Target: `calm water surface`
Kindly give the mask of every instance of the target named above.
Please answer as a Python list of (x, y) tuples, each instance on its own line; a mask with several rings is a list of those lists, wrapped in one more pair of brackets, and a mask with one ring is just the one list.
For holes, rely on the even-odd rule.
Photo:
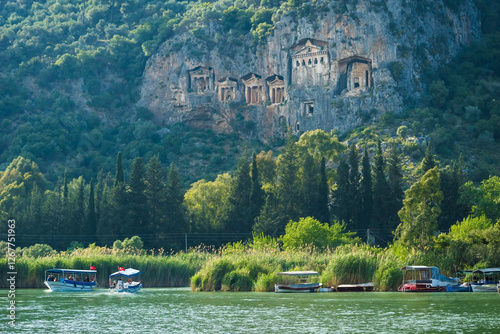
[(6, 310), (8, 303), (5, 290), (0, 299), (3, 310), (3, 318), (0, 324), (0, 333), (235, 333), (496, 333), (500, 333), (500, 293), (447, 293), (425, 294), (381, 293), (327, 293), (305, 294), (245, 293), (208, 293), (192, 292), (188, 289), (144, 289), (136, 294), (120, 294), (104, 292), (76, 293), (59, 293), (29, 289), (16, 291), (16, 326), (14, 331), (8, 324)]

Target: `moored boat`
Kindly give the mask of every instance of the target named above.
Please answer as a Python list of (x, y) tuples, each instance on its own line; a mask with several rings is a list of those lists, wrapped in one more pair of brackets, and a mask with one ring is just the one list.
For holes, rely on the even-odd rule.
[(96, 268), (90, 267), (94, 269), (87, 270), (69, 269), (50, 269), (45, 271), (45, 278), (44, 285), (52, 291), (70, 292), (71, 291), (93, 291), (97, 290), (98, 286), (96, 279)]
[(487, 268), (483, 269), (473, 270), (473, 275), (483, 275), (482, 279), (479, 280), (471, 284), (473, 292), (498, 292), (498, 280), (500, 276), (500, 268)]
[(374, 287), (374, 285), (371, 281), (370, 283), (354, 284), (346, 284), (338, 285), (336, 289), (337, 292), (368, 292), (373, 291)]
[(282, 284), (275, 284), (275, 293), (289, 292), (304, 293), (315, 292), (319, 292), (319, 291), (323, 283), (307, 283), (308, 276), (312, 276), (319, 275), (319, 273), (314, 271), (291, 271), (287, 272), (281, 272), (277, 275), (293, 277), (297, 277), (300, 283)]
[(123, 292), (134, 293), (139, 291), (142, 287), (142, 283), (139, 281), (137, 282), (132, 279), (142, 273), (139, 270), (131, 268), (125, 269), (119, 266), (119, 271), (114, 273), (109, 276), (110, 285), (109, 290), (111, 292)]
[(439, 292), (446, 291), (448, 285), (458, 285), (459, 279), (444, 276), (440, 274), (440, 270), (436, 267), (420, 266), (406, 266), (401, 269), (404, 270), (404, 276), (402, 285), (397, 290), (401, 292)]

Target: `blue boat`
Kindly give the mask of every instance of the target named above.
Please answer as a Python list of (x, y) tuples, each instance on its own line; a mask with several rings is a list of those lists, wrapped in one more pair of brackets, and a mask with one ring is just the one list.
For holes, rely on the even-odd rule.
[(99, 285), (96, 283), (96, 269), (88, 270), (66, 269), (54, 269), (45, 270), (45, 279), (44, 284), (52, 291), (70, 292), (71, 291), (95, 291)]

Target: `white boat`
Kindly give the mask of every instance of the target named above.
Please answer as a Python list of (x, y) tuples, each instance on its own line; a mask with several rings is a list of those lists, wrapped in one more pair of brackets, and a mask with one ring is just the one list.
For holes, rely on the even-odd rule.
[(275, 284), (275, 292), (278, 293), (287, 292), (300, 293), (319, 292), (319, 291), (323, 283), (306, 283), (309, 276), (319, 275), (319, 273), (314, 271), (291, 271), (287, 272), (279, 272), (278, 275), (285, 276), (298, 277), (299, 283), (283, 284)]
[(96, 279), (96, 269), (87, 270), (65, 269), (54, 269), (45, 270), (45, 278), (44, 285), (52, 291), (62, 291), (66, 292), (71, 291), (93, 291), (97, 290), (98, 286)]
[(139, 281), (137, 282), (133, 280), (133, 276), (134, 277), (141, 274), (139, 270), (131, 268), (124, 269), (120, 267), (118, 272), (113, 273), (109, 276), (110, 280), (110, 284), (109, 291), (112, 292), (123, 292), (134, 293), (139, 291), (142, 287), (142, 283)]
[(497, 283), (500, 276), (500, 268), (486, 268), (484, 269), (473, 270), (473, 274), (477, 274), (481, 275), (482, 273), (483, 278), (475, 283), (471, 284), (472, 290), (474, 292), (498, 292), (498, 287)]

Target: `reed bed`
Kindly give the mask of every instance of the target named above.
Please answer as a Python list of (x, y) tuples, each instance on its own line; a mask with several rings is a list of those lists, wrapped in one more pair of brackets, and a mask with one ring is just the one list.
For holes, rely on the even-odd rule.
[[(22, 256), (16, 258), (16, 288), (40, 288), (44, 287), (43, 283), (45, 270), (53, 268), (88, 269), (93, 265), (97, 271), (97, 281), (100, 286), (108, 287), (108, 278), (110, 274), (117, 271), (119, 266), (127, 268), (132, 267), (144, 273), (140, 278), (145, 287), (170, 287), (189, 286), (190, 279), (213, 255), (209, 252), (200, 248), (191, 250), (187, 253), (166, 254), (162, 251), (145, 254), (141, 252), (117, 251), (107, 248), (96, 247), (92, 249), (88, 248), (69, 252), (63, 252), (53, 255), (37, 258)], [(7, 272), (2, 270), (2, 277), (0, 288), (7, 288)], [(0, 258), (0, 266), (7, 268), (7, 258)]]

